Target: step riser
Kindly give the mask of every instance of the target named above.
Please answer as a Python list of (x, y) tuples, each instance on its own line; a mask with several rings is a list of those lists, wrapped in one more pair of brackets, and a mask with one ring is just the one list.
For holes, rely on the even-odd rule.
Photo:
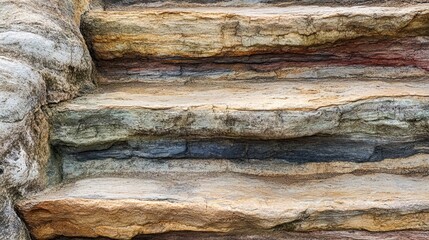
[(55, 151), (59, 160), (51, 176), (54, 178), (60, 176), (65, 179), (106, 176), (132, 176), (144, 173), (205, 173), (228, 172), (267, 176), (283, 176), (298, 179), (302, 178), (307, 179), (322, 178), (340, 174), (353, 173), (357, 174), (370, 173), (389, 173), (406, 175), (419, 174), (429, 171), (429, 141), (409, 142), (381, 142), (376, 139), (354, 140), (345, 138), (323, 137), (311, 137), (300, 139), (277, 141), (269, 140), (265, 141), (200, 139), (189, 140), (153, 138), (149, 139), (142, 138), (106, 146), (98, 146), (94, 149), (79, 149), (62, 146), (55, 146)]
[(135, 157), (153, 159), (178, 159), (183, 158), (214, 159), (274, 159), (283, 160), (296, 163), (337, 161), (340, 160), (354, 162), (365, 162), (378, 161), (388, 158), (400, 158), (409, 156), (420, 153), (429, 153), (429, 140), (416, 142), (382, 142), (375, 139), (355, 140), (346, 138), (324, 137), (313, 137), (309, 138), (279, 141), (274, 141), (270, 140), (264, 141), (216, 139), (147, 139), (143, 138), (131, 139), (125, 142), (119, 142), (105, 147), (101, 146), (96, 146), (92, 149), (78, 149), (57, 146), (58, 152), (75, 156), (78, 161), (84, 161), (88, 159), (94, 160), (107, 158), (124, 159)]
[(128, 81), (151, 82), (163, 80), (172, 81), (260, 80), (322, 79), (337, 78), (347, 78), (354, 79), (365, 78), (399, 80), (407, 81), (407, 78), (421, 78), (429, 75), (429, 37), (424, 37), (389, 40), (359, 39), (349, 43), (338, 43), (328, 47), (315, 47), (282, 54), (263, 54), (240, 57), (217, 57), (193, 59), (179, 58), (145, 58), (128, 56), (111, 60), (101, 60), (95, 61), (101, 75), (101, 82), (124, 82)]
[(194, 83), (213, 83), (217, 82), (222, 83), (226, 81), (241, 81), (258, 82), (308, 80), (330, 80), (339, 78), (350, 81), (358, 79), (377, 80), (400, 81), (409, 81), (427, 78), (428, 72), (420, 68), (412, 67), (370, 67), (361, 65), (344, 67), (340, 66), (324, 67), (325, 66), (305, 67), (277, 67), (272, 71), (263, 68), (271, 66), (253, 66), (237, 64), (225, 65), (213, 64), (197, 64), (193, 65), (171, 64), (163, 64), (155, 65), (152, 61), (149, 65), (145, 62), (132, 62), (128, 59), (123, 61), (98, 63), (100, 72), (98, 76), (98, 82), (104, 84), (137, 82), (146, 83), (155, 83), (159, 82), (170, 83), (181, 83), (185, 84)]
[(237, 173), (251, 175), (273, 177), (283, 177), (296, 180), (321, 179), (343, 174), (364, 174), (383, 173), (414, 176), (426, 175), (429, 170), (429, 154), (419, 154), (404, 158), (387, 159), (382, 161), (361, 163), (355, 162), (341, 161), (306, 163), (291, 163), (279, 160), (253, 160), (245, 159), (241, 160), (221, 159), (154, 159), (140, 158), (118, 159), (110, 158), (93, 160), (89, 158), (84, 161), (79, 161), (72, 156), (61, 156), (61, 165), (55, 166), (51, 169), (50, 176), (53, 181), (60, 179), (67, 180), (88, 177), (100, 177), (115, 176), (119, 177), (130, 176), (139, 176), (142, 174), (173, 174), (180, 173), (184, 174), (199, 173), (209, 174), (212, 173)]
[[(325, 48), (336, 42), (341, 42), (359, 38), (386, 38), (391, 40), (408, 36), (429, 36), (429, 11), (427, 5), (417, 5), (413, 8), (366, 8), (351, 10), (347, 8), (339, 8), (334, 10), (327, 8), (322, 10), (293, 8), (292, 13), (279, 8), (260, 10), (233, 9), (211, 10), (196, 12), (187, 9), (175, 10), (119, 11), (91, 11), (84, 16), (82, 30), (97, 60), (103, 60), (129, 56), (156, 57), (173, 57), (194, 58), (224, 56), (245, 56), (255, 54), (298, 52), (306, 52), (308, 47), (327, 44)], [(354, 45), (352, 41), (347, 48), (352, 49)], [(389, 57), (388, 52), (383, 53)]]

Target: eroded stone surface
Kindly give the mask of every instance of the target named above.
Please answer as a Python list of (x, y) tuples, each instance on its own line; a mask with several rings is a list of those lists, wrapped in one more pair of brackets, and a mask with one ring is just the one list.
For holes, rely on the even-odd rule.
[(45, 114), (40, 109), (43, 104), (46, 103), (46, 87), (41, 75), (32, 67), (20, 61), (4, 57), (0, 57), (0, 194), (0, 239), (27, 239), (28, 237), (22, 223), (13, 210), (13, 201), (17, 195), (21, 195), (27, 193), (31, 188), (43, 184), (44, 180), (44, 174), (42, 173), (48, 157), (48, 126)]
[(408, 36), (423, 36), (429, 34), (429, 12), (427, 4), (418, 4), (407, 7), (354, 7), (348, 8), (332, 7), (303, 6), (276, 8), (272, 7), (258, 8), (204, 8), (140, 9), (136, 11), (104, 11), (96, 10), (88, 12), (83, 19), (84, 31), (97, 59), (112, 59), (120, 57), (140, 56), (144, 58), (151, 57), (203, 57), (226, 56), (245, 56), (257, 53), (270, 53), (299, 52), (310, 46), (327, 44), (364, 37), (381, 38), (394, 38)]
[(83, 5), (85, 1), (74, 1), (70, 0), (64, 1), (45, 0), (36, 2), (27, 0), (12, 1), (8, 0), (1, 0), (2, 12), (0, 19), (0, 55), (4, 55), (21, 60), (35, 67), (41, 74), (47, 86), (47, 98), (49, 102), (57, 102), (69, 99), (76, 96), (81, 91), (93, 87), (92, 77), (92, 65), (91, 58), (83, 39), (79, 31), (80, 16), (85, 8)]
[(51, 238), (59, 235), (95, 237), (102, 236), (121, 239), (128, 239), (139, 234), (150, 234), (177, 231), (237, 232), (248, 230), (297, 230), (301, 231), (316, 230), (363, 229), (373, 231), (410, 230), (428, 230), (429, 190), (428, 177), (407, 177), (382, 174), (358, 176), (348, 175), (322, 180), (317, 180), (289, 183), (280, 178), (247, 177), (234, 174), (224, 174), (215, 176), (186, 174), (186, 176), (172, 175), (150, 177), (138, 179), (112, 178), (87, 179), (68, 184), (56, 190), (47, 191), (19, 203), (18, 208), (28, 223), (32, 233), (37, 238)]
[(101, 76), (99, 81), (105, 83), (124, 82), (152, 82), (165, 81), (184, 82), (206, 82), (240, 80), (262, 81), (267, 80), (315, 80), (338, 78), (350, 80), (361, 79), (373, 79), (409, 81), (418, 78), (424, 78), (428, 77), (429, 55), (429, 37), (412, 37), (391, 40), (362, 38), (348, 42), (342, 42), (323, 47), (323, 46), (310, 47), (305, 50), (280, 54), (263, 54), (241, 57), (218, 57), (194, 59), (158, 59), (120, 58), (112, 60), (96, 61)]
[[(184, 233), (171, 233), (145, 236), (145, 235), (135, 238), (135, 240), (426, 240), (429, 236), (429, 232), (425, 231), (405, 231), (383, 232), (374, 233), (363, 231), (316, 231), (312, 232), (307, 232), (303, 233), (293, 232), (280, 232), (258, 233), (251, 234), (250, 232), (238, 234), (206, 233), (194, 233), (190, 232)], [(65, 238), (60, 240), (66, 240)], [(80, 239), (72, 239), (76, 240)]]
[(163, 1), (155, 0), (94, 0), (96, 6), (101, 6), (107, 9), (135, 9), (141, 7), (156, 7), (177, 6), (181, 7), (188, 6), (186, 7), (205, 6), (234, 6), (241, 7), (246, 6), (254, 7), (255, 5), (262, 6), (266, 5), (273, 6), (307, 5), (349, 6), (365, 5), (388, 6), (400, 6), (421, 3), (428, 3), (428, 0), (416, 0), (411, 2), (404, 0), (392, 0), (388, 1), (380, 0), (340, 0), (342, 1), (334, 0), (167, 0)]
[[(351, 231), (324, 231), (302, 232), (272, 232), (274, 231), (252, 233), (248, 231), (245, 233), (234, 234), (216, 233), (179, 232), (177, 232), (162, 234), (146, 235), (142, 235), (132, 239), (137, 240), (426, 240), (429, 236), (429, 231), (404, 231), (382, 232)], [(56, 240), (88, 240), (87, 238), (61, 237)], [(92, 240), (105, 240), (102, 238), (95, 238)]]
[(91, 59), (79, 31), (80, 16), (84, 8), (84, 1), (60, 1), (42, 0), (38, 1), (20, 0), (16, 1), (0, 0), (1, 11), (0, 18), (0, 197), (0, 239), (29, 239), (25, 227), (13, 210), (13, 204), (17, 197), (26, 194), (30, 191), (39, 189), (46, 184), (46, 168), (49, 155), (48, 133), (49, 129), (47, 119), (41, 108), (48, 102), (57, 102), (69, 99), (77, 95), (79, 91), (92, 85), (91, 76), (92, 67)]
[(103, 87), (98, 93), (91, 94), (57, 106), (52, 109), (52, 124), (51, 140), (56, 145), (63, 145), (90, 150), (97, 146), (120, 142), (136, 136), (162, 136), (227, 137), (266, 139), (283, 139), (324, 134), (333, 135), (349, 135), (355, 138), (374, 137), (398, 140), (411, 140), (427, 136), (428, 130), (428, 83), (424, 81), (410, 83), (373, 81), (352, 81), (329, 81), (252, 83), (238, 83), (231, 85), (154, 85), (147, 84), (132, 85), (115, 85)]
[(75, 156), (65, 155), (62, 159), (62, 171), (64, 179), (68, 179), (88, 177), (115, 176), (138, 176), (143, 173), (211, 173), (228, 172), (262, 176), (283, 176), (298, 179), (313, 179), (351, 173), (361, 174), (378, 173), (389, 173), (403, 175), (414, 175), (425, 174), (429, 169), (429, 154), (418, 154), (407, 157), (401, 158), (387, 158), (381, 161), (353, 162), (345, 158), (340, 158), (336, 161), (324, 162), (318, 158), (314, 158), (312, 163), (304, 162), (297, 163), (273, 159), (173, 159), (154, 159), (138, 157), (132, 157), (124, 159), (107, 158), (99, 159), (87, 158), (83, 160), (76, 160)]

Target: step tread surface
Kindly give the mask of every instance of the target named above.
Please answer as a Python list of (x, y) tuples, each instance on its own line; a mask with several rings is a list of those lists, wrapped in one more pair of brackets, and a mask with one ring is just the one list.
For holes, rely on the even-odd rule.
[(369, 81), (323, 80), (325, 81), (292, 81), (270, 82), (240, 82), (225, 84), (178, 84), (174, 85), (162, 84), (151, 84), (135, 83), (102, 85), (98, 91), (67, 102), (56, 107), (59, 111), (113, 108), (173, 109), (178, 108), (221, 109), (255, 111), (262, 110), (284, 110), (301, 111), (312, 110), (337, 105), (381, 98), (421, 98), (429, 97), (429, 82), (424, 80), (418, 81), (401, 82)]
[(129, 238), (138, 234), (159, 233), (171, 231), (195, 231), (232, 232), (258, 229), (263, 230), (320, 230), (363, 229), (373, 231), (384, 231), (409, 229), (428, 230), (429, 216), (429, 177), (406, 177), (397, 175), (377, 174), (359, 176), (345, 175), (327, 179), (290, 182), (283, 178), (268, 178), (225, 173), (216, 175), (203, 174), (143, 175), (139, 179), (131, 178), (100, 178), (86, 179), (64, 185), (55, 190), (48, 190), (18, 203), (18, 208), (34, 235), (40, 238), (52, 237), (57, 235), (74, 236)]
[(99, 91), (55, 106), (51, 109), (52, 120), (51, 140), (53, 144), (63, 144), (76, 147), (89, 146), (126, 140), (134, 136), (185, 136), (189, 137), (222, 138), (285, 139), (326, 134), (349, 135), (363, 138), (372, 137), (404, 141), (408, 141), (427, 136), (427, 122), (429, 118), (429, 81), (397, 82), (369, 81), (336, 81), (297, 81), (261, 83), (238, 83), (226, 85), (171, 85), (131, 84), (102, 86)]

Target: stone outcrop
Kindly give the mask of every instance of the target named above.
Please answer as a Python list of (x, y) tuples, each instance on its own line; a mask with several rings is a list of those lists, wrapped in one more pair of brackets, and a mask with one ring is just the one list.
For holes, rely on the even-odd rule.
[(0, 0), (0, 31), (0, 197), (0, 239), (25, 239), (29, 237), (23, 225), (13, 210), (13, 204), (18, 196), (26, 195), (29, 191), (38, 189), (46, 184), (46, 169), (49, 156), (49, 145), (48, 141), (49, 129), (46, 115), (41, 108), (49, 102), (57, 102), (69, 99), (76, 96), (81, 91), (94, 85), (91, 78), (92, 68), (92, 62), (79, 30), (80, 16), (82, 12), (77, 8), (78, 1), (54, 1), (46, 0), (36, 1), (20, 0), (16, 1)]
[(405, 230), (415, 229), (427, 230), (428, 212), (429, 207), (427, 177), (405, 177), (385, 174), (360, 176), (346, 175), (325, 180), (318, 180), (299, 182), (289, 182), (283, 178), (272, 178), (268, 179), (225, 174), (216, 176), (186, 174), (185, 176), (171, 175), (163, 176), (158, 174), (151, 177), (141, 176), (137, 179), (119, 178), (108, 178), (88, 179), (65, 185), (59, 189), (45, 192), (20, 203), (18, 207), (27, 221), (32, 232), (36, 238), (45, 239), (63, 235), (67, 236), (108, 237), (118, 239), (129, 239), (138, 234), (150, 234), (176, 231), (227, 232), (231, 233), (245, 231), (250, 228), (255, 231), (284, 230), (335, 230), (360, 229), (374, 231)]
[[(192, 0), (188, 1), (126, 0), (0, 1), (1, 10), (0, 23), (0, 104), (0, 188), (0, 237), (29, 238), (24, 225), (13, 210), (15, 199), (26, 196), (15, 205), (35, 240), (68, 237), (128, 239), (140, 235), (151, 237), (203, 237), (249, 239), (260, 236), (279, 240), (294, 235), (297, 239), (318, 237), (311, 233), (286, 233), (290, 231), (320, 231), (320, 239), (334, 239), (329, 231), (335, 230), (346, 239), (424, 238), (429, 232), (429, 193), (427, 172), (429, 164), (429, 1), (412, 1), (347, 0), (342, 2), (327, 0), (256, 1)], [(95, 86), (94, 75), (100, 83), (99, 89), (86, 93)], [(384, 233), (348, 232), (343, 230), (380, 231)], [(57, 185), (41, 191), (48, 180)]]

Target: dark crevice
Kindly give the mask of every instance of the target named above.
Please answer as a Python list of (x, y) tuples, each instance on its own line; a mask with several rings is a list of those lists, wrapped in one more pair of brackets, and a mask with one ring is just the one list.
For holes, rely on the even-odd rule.
[(388, 159), (405, 158), (417, 154), (429, 154), (429, 143), (427, 139), (409, 142), (395, 142), (372, 140), (356, 140), (340, 137), (307, 137), (289, 140), (257, 140), (235, 139), (203, 139), (137, 138), (133, 140), (118, 142), (101, 146), (94, 146), (93, 150), (82, 151), (77, 148), (61, 146), (56, 146), (59, 152), (68, 155), (72, 155), (77, 161), (100, 160), (111, 158), (119, 160), (132, 158), (155, 159), (229, 159), (233, 160), (248, 159), (268, 160), (272, 159), (298, 163), (343, 161), (352, 162), (374, 162)]

